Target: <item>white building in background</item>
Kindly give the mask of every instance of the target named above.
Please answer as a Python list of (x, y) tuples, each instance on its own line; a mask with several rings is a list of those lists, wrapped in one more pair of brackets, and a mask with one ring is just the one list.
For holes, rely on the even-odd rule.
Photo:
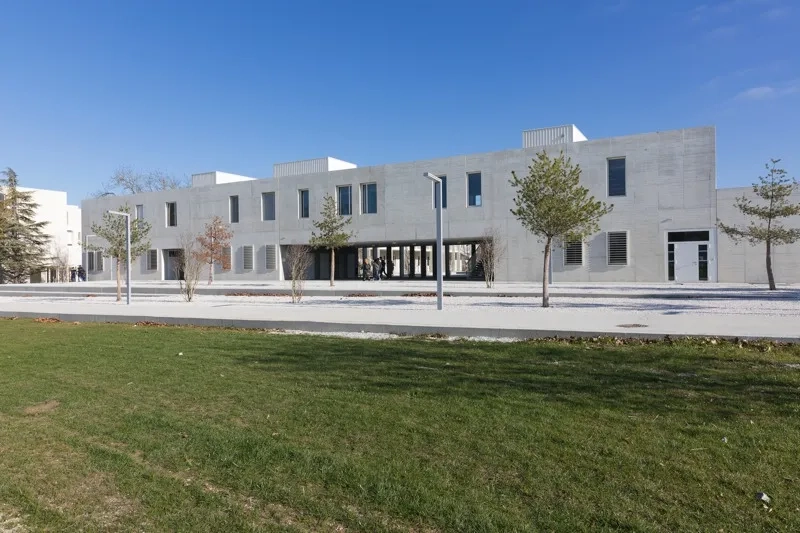
[[(423, 172), (433, 173), (443, 180), (444, 275), (446, 279), (481, 278), (480, 240), (489, 228), (504, 237), (508, 251), (495, 270), (497, 281), (541, 281), (543, 245), (525, 230), (511, 212), (515, 192), (509, 183), (512, 171), (524, 174), (533, 157), (541, 150), (553, 155), (563, 152), (582, 168), (581, 183), (598, 199), (614, 205), (614, 211), (600, 221), (600, 231), (584, 240), (556, 246), (551, 261), (554, 282), (764, 282), (764, 246), (736, 245), (717, 231), (717, 219), (730, 224), (744, 224), (748, 221), (731, 207), (736, 194), (750, 194), (747, 189), (718, 189), (716, 182), (716, 128), (702, 127), (590, 140), (572, 125), (523, 131), (521, 148), (365, 167), (329, 157), (275, 164), (271, 178), (257, 179), (220, 172), (195, 174), (190, 188), (84, 200), (82, 205), (84, 233), (107, 211), (126, 204), (151, 224), (150, 250), (134, 263), (131, 276), (137, 280), (172, 280), (180, 276), (176, 262), (181, 235), (199, 233), (214, 215), (231, 225), (230, 270), (215, 269), (217, 280), (278, 280), (286, 278), (285, 252), (290, 245), (307, 244), (326, 193), (335, 197), (340, 216), (352, 217), (353, 245), (336, 252), (335, 278), (356, 280), (363, 257), (384, 257), (393, 264), (393, 278), (432, 278), (436, 268), (433, 189)], [(800, 247), (799, 243), (774, 249), (774, 269), (779, 282), (800, 283)], [(92, 251), (83, 259), (89, 280), (112, 279), (113, 262)], [(328, 252), (316, 250), (310, 278), (328, 279), (330, 266)], [(799, 217), (786, 223), (794, 228), (800, 225)]]
[(73, 267), (77, 268), (82, 263), (81, 207), (74, 205), (69, 205), (67, 199), (67, 193), (63, 191), (19, 187), (20, 192), (30, 192), (34, 203), (38, 204), (35, 220), (39, 222), (46, 222), (44, 229), (49, 238), (49, 255), (46, 259), (47, 264), (53, 265), (49, 269), (32, 276), (31, 282), (35, 283), (40, 282), (60, 281), (57, 270), (58, 265), (64, 263), (67, 268)]

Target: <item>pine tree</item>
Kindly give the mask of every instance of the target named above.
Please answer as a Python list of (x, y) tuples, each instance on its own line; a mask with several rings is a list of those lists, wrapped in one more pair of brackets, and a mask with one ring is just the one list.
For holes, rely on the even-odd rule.
[(510, 184), (517, 189), (514, 201), (517, 208), (511, 210), (526, 229), (545, 242), (543, 276), (542, 307), (549, 307), (549, 288), (548, 283), (550, 259), (553, 241), (581, 240), (599, 230), (599, 219), (610, 212), (614, 207), (594, 199), (586, 188), (580, 185), (581, 169), (562, 153), (557, 157), (551, 159), (544, 151), (536, 155), (528, 169), (528, 175), (521, 178), (513, 171)]
[(19, 191), (17, 174), (9, 167), (1, 173), (4, 199), (0, 203), (0, 274), (4, 283), (25, 283), (30, 281), (31, 276), (47, 268), (50, 253), (48, 249), (49, 237), (45, 232), (46, 222), (35, 221), (38, 204), (34, 202), (32, 192)]
[(718, 221), (718, 226), (722, 232), (738, 243), (743, 239), (754, 245), (765, 242), (767, 276), (770, 291), (776, 289), (772, 265), (772, 247), (776, 245), (790, 244), (800, 240), (800, 229), (784, 227), (779, 219), (800, 215), (800, 204), (789, 203), (790, 196), (800, 188), (799, 184), (794, 178), (790, 178), (785, 170), (777, 167), (781, 159), (772, 159), (765, 165), (768, 175), (759, 177), (759, 181), (753, 184), (753, 193), (765, 202), (765, 205), (754, 204), (751, 200), (743, 196), (737, 197), (734, 205), (738, 210), (751, 219), (747, 227), (730, 226)]
[[(127, 265), (126, 244), (126, 221), (125, 217), (104, 212), (101, 224), (93, 223), (91, 227), (93, 233), (106, 241), (106, 246), (96, 245), (88, 246), (89, 250), (101, 251), (104, 255), (116, 260), (117, 301), (121, 301), (122, 265)], [(131, 233), (130, 240), (131, 262), (147, 252), (150, 247), (149, 233), (151, 228), (150, 224), (144, 220), (131, 220), (130, 229)], [(126, 204), (116, 210), (125, 213), (131, 213), (131, 207)]]
[(310, 241), (310, 245), (315, 248), (323, 248), (329, 250), (330, 254), (330, 286), (334, 286), (335, 250), (347, 246), (355, 234), (344, 230), (352, 222), (352, 218), (346, 218), (339, 215), (335, 199), (330, 194), (326, 194), (323, 200), (323, 207), (321, 213), (321, 220), (312, 222), (317, 231), (312, 232), (312, 236)]
[(225, 253), (226, 249), (230, 247), (230, 241), (233, 235), (228, 224), (225, 223), (219, 216), (215, 216), (212, 220), (205, 225), (204, 232), (197, 237), (197, 241), (199, 248), (196, 256), (200, 261), (209, 265), (209, 274), (208, 285), (212, 283), (215, 263), (220, 264), (223, 270), (228, 270), (231, 268), (230, 261), (230, 255)]

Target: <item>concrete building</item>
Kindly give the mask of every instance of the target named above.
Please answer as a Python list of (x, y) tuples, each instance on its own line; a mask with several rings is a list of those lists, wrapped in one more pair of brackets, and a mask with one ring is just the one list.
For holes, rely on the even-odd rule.
[[(35, 219), (38, 222), (47, 222), (44, 231), (49, 236), (49, 254), (47, 260), (51, 267), (30, 277), (32, 282), (67, 281), (69, 267), (77, 267), (82, 264), (81, 225), (81, 207), (68, 204), (66, 192), (60, 191), (19, 187), (19, 191), (32, 193), (32, 199), (38, 206)], [(5, 198), (4, 194), (0, 188), (0, 197)]]
[[(444, 177), (445, 277), (480, 277), (480, 237), (491, 227), (503, 234), (508, 249), (495, 277), (501, 281), (541, 281), (543, 245), (525, 231), (512, 214), (514, 191), (508, 183), (512, 172), (525, 173), (532, 158), (542, 149), (554, 155), (563, 150), (582, 170), (582, 181), (595, 197), (615, 205), (612, 213), (601, 220), (601, 231), (581, 243), (570, 243), (554, 250), (552, 268), (554, 281), (591, 282), (763, 282), (763, 251), (718, 237), (717, 217), (728, 222), (744, 222), (731, 208), (733, 196), (745, 190), (716, 188), (715, 128), (707, 127), (589, 140), (573, 125), (522, 132), (523, 148), (361, 168), (332, 157), (274, 165), (272, 178), (258, 179), (218, 172), (194, 175), (191, 188), (85, 200), (83, 204), (83, 233), (107, 211), (127, 204), (152, 224), (151, 251), (137, 260), (132, 273), (134, 280), (174, 279), (179, 237), (186, 232), (197, 234), (214, 214), (232, 224), (231, 270), (216, 269), (217, 280), (272, 280), (285, 278), (284, 258), (287, 245), (308, 243), (314, 217), (318, 217), (325, 193), (335, 196), (341, 215), (352, 216), (353, 246), (337, 253), (336, 278), (357, 278), (359, 261), (366, 256), (392, 258), (395, 278), (432, 277), (435, 270), (433, 190), (423, 171)], [(800, 251), (795, 244), (775, 251), (775, 270), (779, 282), (800, 282)], [(90, 253), (83, 260), (90, 280), (112, 279), (114, 269), (108, 259)], [(317, 251), (311, 277), (325, 279), (329, 274), (329, 257)]]

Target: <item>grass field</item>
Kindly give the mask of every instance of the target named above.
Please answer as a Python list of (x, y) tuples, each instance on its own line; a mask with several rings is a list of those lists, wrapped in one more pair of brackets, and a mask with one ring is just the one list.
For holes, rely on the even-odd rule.
[[(493, 344), (421, 340), (371, 341), (222, 330), (87, 324), (53, 324), (8, 319), (0, 322), (0, 531), (78, 530), (179, 531), (800, 531), (800, 349), (688, 343), (643, 345), (535, 343)], [(761, 490), (773, 499), (769, 510), (754, 499)]]

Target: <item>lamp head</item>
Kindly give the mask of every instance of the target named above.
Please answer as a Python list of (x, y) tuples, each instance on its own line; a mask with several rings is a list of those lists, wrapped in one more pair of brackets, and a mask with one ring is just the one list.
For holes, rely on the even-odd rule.
[(423, 175), (428, 179), (435, 183), (441, 183), (442, 179), (438, 177), (429, 172), (424, 172)]

